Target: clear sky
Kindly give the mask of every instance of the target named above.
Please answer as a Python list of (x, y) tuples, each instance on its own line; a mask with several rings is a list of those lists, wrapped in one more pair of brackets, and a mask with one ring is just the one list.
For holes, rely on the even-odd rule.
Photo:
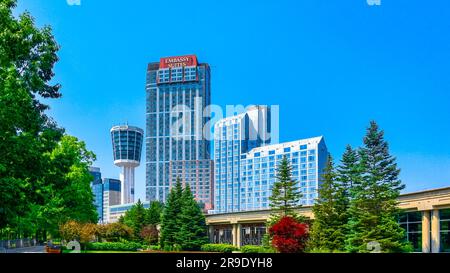
[[(50, 113), (67, 132), (80, 138), (98, 155), (96, 165), (102, 169), (103, 177), (118, 178), (120, 170), (113, 163), (109, 131), (112, 125), (125, 122), (145, 128), (145, 86), (146, 64), (165, 56), (196, 54), (201, 62), (209, 62), (212, 68), (212, 101), (218, 105), (253, 104), (280, 105), (280, 132), (281, 142), (324, 135), (330, 151), (338, 160), (347, 144), (359, 146), (370, 120), (375, 119), (385, 131), (388, 140), (402, 170), (401, 177), (407, 186), (406, 192), (450, 185), (450, 0), (381, 0), (381, 6), (368, 6), (366, 0), (278, 0), (274, 1), (248, 0), (159, 1), (149, 0), (124, 1), (114, 0), (81, 0), (81, 6), (69, 6), (66, 0), (19, 0), (18, 12), (29, 9), (39, 26), (50, 24), (61, 47), (55, 80), (62, 84), (63, 99), (49, 102), (52, 108)], [(145, 199), (145, 163), (137, 171), (137, 197)]]

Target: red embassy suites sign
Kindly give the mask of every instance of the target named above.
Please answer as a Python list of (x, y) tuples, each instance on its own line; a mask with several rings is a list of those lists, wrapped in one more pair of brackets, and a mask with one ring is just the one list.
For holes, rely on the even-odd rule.
[(198, 66), (197, 57), (194, 55), (189, 55), (185, 56), (171, 57), (165, 58), (161, 58), (160, 63), (160, 69), (172, 68), (177, 67), (194, 66)]

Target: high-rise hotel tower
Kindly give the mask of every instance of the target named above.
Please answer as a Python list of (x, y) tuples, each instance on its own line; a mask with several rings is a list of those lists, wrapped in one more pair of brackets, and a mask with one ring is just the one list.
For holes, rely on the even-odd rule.
[[(174, 179), (181, 179), (184, 184), (189, 184), (197, 200), (205, 200), (204, 196), (209, 196), (212, 204), (211, 168), (203, 167), (211, 165), (209, 128), (210, 114), (205, 108), (211, 104), (210, 79), (210, 66), (205, 63), (199, 63), (194, 55), (161, 58), (160, 62), (150, 63), (147, 70), (146, 101), (146, 196), (148, 201), (158, 200), (165, 202), (167, 196)], [(196, 168), (201, 165), (204, 171), (188, 170), (185, 168)]]
[(215, 170), (214, 209), (209, 213), (223, 213), (269, 209), (273, 186), (276, 180), (278, 166), (285, 156), (292, 166), (292, 178), (298, 181), (298, 191), (303, 195), (298, 201), (298, 205), (313, 205), (318, 196), (318, 191), (321, 181), (322, 173), (325, 167), (328, 152), (323, 136), (284, 143), (272, 143), (271, 138), (272, 128), (270, 107), (258, 106), (249, 108), (245, 113), (223, 119), (216, 123), (214, 132), (215, 136), (214, 158)]

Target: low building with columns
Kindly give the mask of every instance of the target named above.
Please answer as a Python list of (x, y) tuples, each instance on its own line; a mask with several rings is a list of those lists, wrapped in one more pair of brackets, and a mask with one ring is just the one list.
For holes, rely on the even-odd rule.
[[(450, 252), (450, 187), (442, 188), (404, 194), (401, 195), (398, 200), (398, 205), (402, 212), (399, 221), (400, 225), (406, 230), (407, 239), (411, 242), (416, 252), (434, 253), (443, 252)], [(238, 247), (246, 245), (261, 245), (263, 236), (267, 232), (266, 227), (266, 223), (270, 216), (271, 210), (260, 210), (258, 211), (250, 211), (230, 213), (206, 215), (206, 221), (209, 228), (209, 235), (211, 243), (225, 243), (232, 244)], [(311, 206), (305, 206), (298, 210), (299, 213), (311, 219), (314, 219)]]

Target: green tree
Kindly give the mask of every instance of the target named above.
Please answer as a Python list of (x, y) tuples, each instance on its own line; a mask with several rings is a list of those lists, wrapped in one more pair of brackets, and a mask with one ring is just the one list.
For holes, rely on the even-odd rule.
[(338, 176), (336, 172), (332, 156), (328, 155), (327, 165), (322, 176), (322, 182), (319, 189), (319, 197), (313, 207), (313, 211), (315, 218), (311, 228), (310, 235), (309, 248), (319, 250), (338, 251), (342, 251), (345, 249), (346, 227), (348, 220), (348, 215), (347, 211), (348, 207), (347, 184), (337, 180)]
[(59, 85), (48, 84), (53, 76), (53, 67), (57, 59), (58, 46), (51, 33), (51, 29), (47, 27), (40, 29), (35, 26), (32, 17), (27, 13), (21, 14), (17, 19), (11, 12), (16, 6), (16, 0), (0, 0), (0, 145), (1, 155), (0, 160), (0, 222), (0, 228), (4, 228), (9, 225), (15, 227), (26, 221), (21, 218), (30, 211), (33, 202), (41, 202), (40, 189), (43, 172), (47, 162), (41, 157), (44, 153), (52, 150), (62, 135), (62, 130), (56, 127), (55, 123), (43, 113), (49, 107), (39, 102), (38, 98), (60, 98)]
[(46, 115), (47, 106), (39, 100), (60, 97), (60, 85), (51, 83), (54, 74), (53, 68), (58, 59), (57, 52), (59, 48), (51, 32), (51, 27), (37, 28), (31, 15), (27, 12), (15, 17), (12, 11), (16, 6), (17, 0), (0, 0), (0, 149), (2, 153), (0, 161), (0, 229), (12, 231), (19, 237), (35, 233), (36, 237), (46, 239), (46, 230), (53, 235), (58, 235), (59, 224), (71, 219), (89, 223), (95, 215), (92, 203), (92, 194), (89, 183), (91, 179), (88, 168), (95, 156), (86, 150), (84, 143), (68, 136), (64, 136), (64, 130), (58, 127), (52, 119)]
[(147, 209), (146, 218), (146, 225), (158, 225), (161, 223), (161, 219), (164, 207), (164, 204), (158, 201), (152, 201), (150, 204), (149, 208)]
[(178, 232), (177, 237), (183, 250), (200, 250), (202, 245), (208, 243), (207, 230), (205, 217), (201, 210), (200, 206), (196, 201), (190, 189), (190, 185), (186, 185), (185, 189), (183, 191), (181, 199), (181, 212), (178, 218), (180, 223)]
[(271, 222), (274, 223), (278, 221), (281, 217), (290, 216), (294, 217), (298, 220), (305, 220), (297, 218), (301, 218), (294, 210), (301, 207), (299, 203), (302, 196), (301, 192), (299, 191), (298, 182), (292, 179), (292, 167), (289, 161), (285, 155), (277, 169), (277, 179), (273, 186), (272, 193), (271, 197), (269, 198), (270, 202), (270, 206), (275, 213), (271, 218)]
[(58, 228), (61, 224), (71, 220), (77, 221), (83, 223), (96, 223), (98, 218), (96, 209), (93, 203), (94, 197), (90, 185), (92, 177), (89, 171), (89, 167), (95, 158), (94, 154), (86, 149), (85, 143), (72, 136), (63, 136), (57, 147), (52, 151), (44, 155), (49, 163), (46, 170), (47, 172), (44, 178), (40, 191), (43, 198), (43, 202), (36, 206), (29, 217), (35, 217), (39, 227), (48, 231), (54, 236), (58, 236)]
[(119, 242), (123, 240), (131, 240), (133, 237), (133, 229), (122, 223), (113, 223), (105, 225), (104, 230), (102, 236), (109, 242)]
[(350, 219), (348, 223), (348, 227), (349, 233), (346, 242), (346, 249), (351, 252), (367, 252), (368, 243), (375, 242), (379, 243), (383, 252), (397, 252), (402, 251), (409, 246), (405, 241), (405, 231), (401, 228), (396, 219), (398, 214), (397, 203), (397, 199), (404, 186), (398, 178), (400, 171), (397, 167), (396, 160), (389, 152), (389, 146), (384, 137), (384, 132), (379, 130), (377, 123), (372, 121), (364, 139), (364, 145), (360, 150), (359, 154), (361, 171), (361, 181), (352, 186), (351, 193), (351, 198), (349, 212)]
[(161, 234), (160, 241), (161, 247), (168, 250), (172, 250), (180, 247), (180, 240), (177, 235), (180, 227), (179, 224), (180, 224), (179, 217), (181, 213), (182, 207), (182, 193), (183, 191), (180, 179), (178, 177), (175, 187), (172, 188), (167, 199), (163, 212), (161, 224)]
[(125, 214), (123, 218), (123, 223), (128, 226), (132, 228), (135, 238), (137, 239), (141, 238), (141, 233), (142, 229), (146, 224), (146, 222), (147, 212), (142, 203), (140, 199), (139, 199), (137, 203), (132, 206)]

